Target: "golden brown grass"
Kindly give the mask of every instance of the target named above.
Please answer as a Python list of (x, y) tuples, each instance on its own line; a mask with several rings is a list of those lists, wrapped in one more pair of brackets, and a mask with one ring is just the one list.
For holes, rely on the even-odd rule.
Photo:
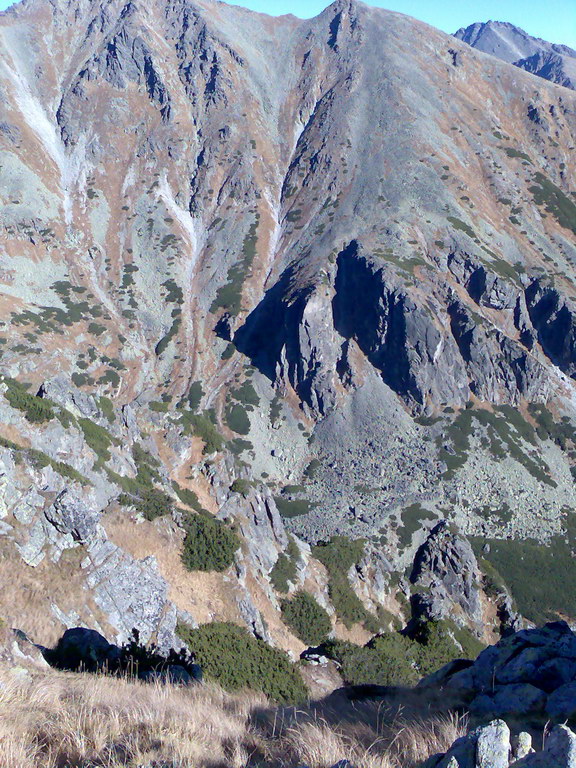
[(444, 751), (462, 732), (462, 724), (453, 716), (417, 718), (399, 714), (392, 715), (381, 705), (366, 703), (356, 706), (351, 703), (302, 710), (274, 709), (262, 695), (246, 692), (232, 696), (211, 685), (182, 688), (147, 684), (101, 676), (49, 672), (21, 677), (7, 671), (0, 674), (0, 765), (4, 768), (130, 768), (156, 766), (163, 768), (242, 768), (246, 766), (281, 768), (305, 764), (313, 768), (327, 768), (345, 757), (362, 768), (409, 768), (433, 753)]

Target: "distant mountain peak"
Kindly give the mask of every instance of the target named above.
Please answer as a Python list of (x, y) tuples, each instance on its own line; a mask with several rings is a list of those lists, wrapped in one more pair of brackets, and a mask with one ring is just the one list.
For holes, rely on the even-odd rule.
[(511, 23), (491, 20), (485, 22), (478, 22), (458, 30), (454, 36), (473, 47), (543, 78), (572, 89), (576, 89), (576, 51), (565, 45), (555, 44), (530, 35), (526, 31)]

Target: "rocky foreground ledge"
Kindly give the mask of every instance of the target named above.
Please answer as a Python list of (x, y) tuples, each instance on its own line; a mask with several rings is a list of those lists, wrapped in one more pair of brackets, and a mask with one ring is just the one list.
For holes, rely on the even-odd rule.
[(543, 749), (537, 753), (532, 746), (532, 736), (527, 732), (521, 732), (513, 736), (507, 724), (501, 720), (495, 720), (485, 726), (478, 727), (465, 736), (457, 740), (445, 755), (432, 757), (425, 764), (424, 768), (507, 768), (511, 766), (518, 768), (576, 768), (576, 735), (565, 725), (554, 726), (546, 738)]

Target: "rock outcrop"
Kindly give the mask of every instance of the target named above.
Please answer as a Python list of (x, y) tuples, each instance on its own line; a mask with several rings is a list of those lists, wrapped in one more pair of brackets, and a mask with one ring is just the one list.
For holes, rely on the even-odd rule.
[(555, 725), (546, 738), (543, 749), (537, 752), (533, 749), (531, 735), (526, 732), (521, 732), (511, 738), (510, 730), (503, 720), (495, 720), (485, 726), (479, 727), (457, 741), (445, 755), (433, 757), (426, 762), (426, 768), (507, 768), (512, 765), (516, 768), (574, 768), (576, 764), (576, 735), (565, 725)]
[(526, 629), (504, 638), (495, 645), (485, 649), (476, 660), (458, 668), (450, 665), (436, 673), (430, 679), (424, 678), (419, 685), (424, 688), (430, 685), (439, 685), (460, 696), (466, 701), (471, 713), (480, 717), (526, 717), (544, 715), (556, 722), (563, 722), (576, 714), (574, 695), (576, 676), (576, 635), (565, 622), (555, 622), (538, 629)]

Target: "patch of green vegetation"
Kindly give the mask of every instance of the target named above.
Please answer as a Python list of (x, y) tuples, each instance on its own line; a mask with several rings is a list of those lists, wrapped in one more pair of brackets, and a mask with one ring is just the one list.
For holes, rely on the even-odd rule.
[(245, 406), (252, 406), (256, 407), (260, 404), (260, 399), (253, 386), (249, 380), (246, 380), (241, 386), (236, 389), (231, 391), (230, 394), (235, 400)]
[(16, 380), (3, 376), (2, 381), (7, 387), (4, 397), (12, 407), (23, 412), (26, 420), (32, 423), (44, 423), (50, 421), (56, 416), (54, 403), (48, 399), (32, 395), (27, 390), (27, 386)]
[(529, 188), (537, 205), (545, 207), (546, 211), (553, 216), (560, 225), (576, 234), (576, 205), (567, 195), (542, 173), (537, 172), (534, 177), (535, 185)]
[(352, 588), (348, 578), (348, 573), (352, 567), (358, 564), (364, 555), (365, 540), (361, 539), (353, 540), (343, 536), (333, 536), (328, 542), (320, 543), (312, 548), (312, 555), (326, 567), (328, 574), (328, 584), (329, 596), (338, 616), (348, 629), (356, 623), (370, 622), (374, 617), (365, 607)]
[(111, 459), (110, 447), (118, 442), (106, 429), (87, 418), (78, 418), (78, 425), (84, 434), (84, 438), (89, 447), (94, 451), (101, 461), (106, 462)]
[(309, 479), (314, 479), (318, 472), (321, 467), (321, 463), (318, 458), (313, 458), (309, 463), (304, 471), (304, 476)]
[(184, 565), (189, 571), (224, 571), (233, 564), (235, 552), (240, 546), (240, 541), (235, 532), (222, 522), (206, 512), (188, 515), (184, 523), (186, 533), (181, 557)]
[(172, 324), (170, 328), (166, 334), (159, 340), (155, 347), (155, 352), (156, 356), (160, 356), (165, 351), (172, 340), (178, 333), (179, 329), (181, 325), (181, 317), (179, 316), (174, 319)]
[(64, 462), (54, 460), (42, 451), (31, 449), (23, 449), (22, 453), (27, 455), (29, 463), (40, 468), (49, 466), (59, 475), (86, 486), (91, 484), (88, 479), (68, 464)]
[(206, 454), (222, 451), (224, 444), (224, 439), (217, 429), (213, 419), (210, 416), (210, 412), (206, 411), (198, 414), (187, 411), (183, 411), (180, 422), (184, 429), (185, 433), (191, 433), (199, 437), (203, 441), (204, 445), (203, 453)]
[(438, 669), (450, 661), (459, 658), (475, 659), (484, 646), (467, 630), (460, 628), (451, 620), (420, 622), (410, 635), (393, 632), (384, 633), (376, 636), (364, 647), (341, 641), (330, 641), (323, 646), (324, 653), (341, 664), (341, 672), (347, 684), (377, 684), (389, 686), (412, 686), (422, 677)]
[[(524, 440), (535, 446), (534, 430), (517, 410), (505, 405), (494, 413), (481, 409), (467, 409), (461, 412), (438, 440), (438, 445), (442, 446), (438, 456), (447, 464), (447, 471), (443, 474), (446, 479), (453, 478), (455, 471), (465, 465), (470, 445), (470, 438), (481, 424), (487, 431), (491, 453), (498, 461), (508, 456), (524, 466), (527, 471), (539, 481), (555, 487), (557, 483), (550, 477), (549, 468), (536, 450), (526, 451), (520, 440)], [(448, 440), (453, 447), (450, 453), (444, 446)]]
[(311, 594), (303, 590), (299, 590), (292, 597), (282, 600), (280, 604), (281, 608), (282, 620), (304, 644), (316, 646), (325, 641), (332, 628), (330, 618), (325, 609), (321, 607)]
[(162, 413), (166, 413), (169, 411), (170, 403), (162, 401), (150, 401), (148, 405), (149, 409), (154, 412)]
[(422, 528), (422, 521), (433, 519), (437, 516), (432, 512), (423, 508), (418, 502), (404, 509), (401, 513), (402, 526), (398, 529), (399, 545), (402, 550), (411, 545), (413, 534)]
[(281, 552), (270, 574), (270, 580), (275, 589), (282, 593), (287, 593), (289, 589), (289, 582), (295, 583), (297, 572), (297, 565), (300, 559), (300, 551), (294, 539), (289, 537), (288, 545), (285, 552)]
[(88, 479), (68, 464), (64, 462), (56, 461), (43, 452), (35, 449), (26, 448), (6, 438), (0, 437), (0, 447), (2, 447), (17, 452), (16, 460), (19, 461), (23, 458), (32, 466), (40, 469), (49, 466), (58, 474), (62, 477), (66, 478), (85, 486), (91, 485)]
[(290, 500), (280, 496), (275, 496), (274, 499), (280, 513), (285, 518), (292, 518), (307, 514), (317, 506), (317, 503), (308, 501), (307, 499), (300, 499)]
[(532, 164), (531, 158), (525, 153), (521, 151), (511, 147), (506, 147), (502, 146), (501, 149), (503, 149), (506, 154), (509, 158), (516, 158), (524, 160)]
[(307, 699), (308, 694), (297, 667), (291, 663), (286, 653), (267, 645), (264, 641), (255, 638), (245, 629), (230, 623), (214, 622), (192, 629), (180, 623), (177, 630), (179, 636), (196, 656), (196, 660), (202, 667), (205, 679), (218, 684), (228, 691), (247, 689), (261, 691), (274, 700), (285, 705), (302, 703)]
[(196, 381), (191, 384), (188, 393), (187, 398), (188, 402), (188, 406), (192, 412), (196, 413), (197, 412), (204, 394), (205, 394), (202, 385), (201, 381)]
[(109, 422), (112, 423), (115, 421), (115, 416), (114, 407), (112, 401), (108, 397), (104, 396), (99, 396), (98, 403), (100, 410)]
[(462, 231), (469, 236), (472, 240), (479, 240), (475, 232), (470, 226), (460, 219), (452, 216), (448, 216), (447, 219), (456, 230)]
[(249, 434), (250, 428), (250, 422), (245, 408), (240, 403), (236, 403), (228, 406), (225, 410), (225, 420), (227, 425), (230, 429), (238, 434), (245, 435)]
[(204, 511), (201, 505), (195, 492), (190, 489), (182, 487), (175, 481), (172, 482), (172, 487), (180, 501), (187, 506), (198, 512)]
[(238, 493), (245, 497), (248, 495), (252, 486), (250, 481), (244, 478), (236, 478), (230, 487), (230, 490), (235, 493)]
[(121, 494), (118, 499), (118, 503), (124, 506), (132, 506), (148, 520), (152, 521), (159, 517), (172, 513), (173, 507), (172, 498), (165, 492), (153, 487), (140, 488), (138, 495), (125, 494)]
[(236, 350), (236, 348), (233, 342), (229, 342), (225, 349), (224, 350), (221, 356), (221, 359), (225, 361), (231, 358)]
[(270, 420), (272, 424), (276, 424), (279, 420), (281, 415), (281, 399), (279, 395), (275, 394), (270, 406)]
[[(471, 537), (471, 542), (477, 555), (490, 563), (499, 578), (506, 584), (515, 600), (519, 611), (527, 618), (537, 624), (567, 616), (576, 619), (576, 559), (569, 544), (560, 537), (556, 537), (547, 545), (531, 540), (520, 541), (508, 539), (502, 540)], [(489, 552), (485, 551), (486, 542), (490, 545)]]
[(226, 283), (218, 289), (216, 296), (210, 308), (211, 313), (216, 313), (219, 309), (223, 309), (233, 316), (238, 315), (241, 309), (243, 284), (249, 275), (256, 252), (258, 219), (251, 225), (248, 233), (244, 240), (241, 260), (228, 270)]
[(244, 452), (253, 450), (254, 446), (250, 441), (245, 440), (241, 438), (236, 438), (230, 441), (229, 441), (227, 445), (229, 450), (236, 456), (240, 456)]
[(532, 403), (528, 407), (529, 413), (537, 421), (537, 433), (541, 440), (549, 439), (553, 441), (564, 450), (570, 447), (576, 447), (576, 431), (569, 419), (565, 417), (558, 421), (554, 419), (551, 413), (544, 405)]
[(101, 335), (106, 331), (106, 327), (93, 322), (89, 324), (87, 329), (90, 334), (97, 336)]

